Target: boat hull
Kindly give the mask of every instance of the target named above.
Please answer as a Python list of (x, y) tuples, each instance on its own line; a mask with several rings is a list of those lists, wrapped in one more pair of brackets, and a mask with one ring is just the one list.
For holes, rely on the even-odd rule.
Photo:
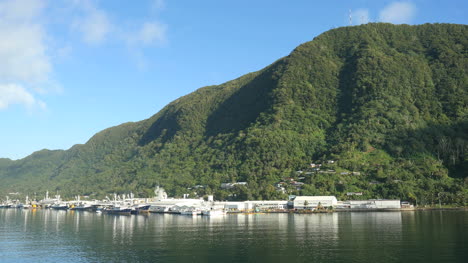
[(201, 214), (201, 212), (195, 211), (185, 211), (180, 213), (182, 215), (194, 216), (197, 216)]
[(149, 213), (150, 205), (145, 205), (143, 206), (135, 207), (131, 210), (131, 214), (138, 214), (145, 213)]
[(131, 208), (128, 208), (124, 209), (110, 209), (104, 210), (105, 212), (109, 214), (122, 215), (131, 215), (131, 210), (132, 212)]
[(81, 211), (92, 211), (93, 209), (93, 207), (91, 206), (89, 207), (75, 207), (70, 210)]
[(68, 206), (51, 206), (52, 209), (57, 210), (68, 210)]
[(207, 210), (209, 211), (204, 211), (202, 215), (207, 216), (223, 216), (227, 214), (225, 210)]

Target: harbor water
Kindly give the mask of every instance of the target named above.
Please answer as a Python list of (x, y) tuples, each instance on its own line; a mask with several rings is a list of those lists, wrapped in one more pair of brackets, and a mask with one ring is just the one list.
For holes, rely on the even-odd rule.
[(413, 211), (391, 212), (346, 212), (322, 214), (232, 214), (216, 217), (188, 216), (164, 214), (155, 214), (124, 216), (75, 211), (4, 209), (0, 209), (0, 262), (281, 262), (285, 263), (294, 262), (465, 262), (468, 257), (468, 211)]

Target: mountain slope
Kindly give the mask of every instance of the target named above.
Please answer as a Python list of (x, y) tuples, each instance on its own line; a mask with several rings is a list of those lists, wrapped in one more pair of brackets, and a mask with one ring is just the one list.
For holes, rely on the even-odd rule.
[[(195, 191), (186, 189), (198, 185), (206, 186), (196, 190), (198, 195), (213, 193), (220, 199), (231, 198), (245, 199), (280, 198), (284, 195), (273, 186), (289, 177), (304, 177), (301, 191), (289, 184), (287, 192), (297, 194), (333, 194), (346, 199), (346, 193), (362, 191), (367, 198), (399, 198), (428, 203), (441, 196), (445, 202), (463, 202), (467, 193), (468, 125), (467, 27), (463, 25), (440, 24), (415, 26), (382, 24), (369, 24), (331, 30), (298, 47), (288, 56), (257, 72), (251, 73), (221, 85), (205, 87), (176, 100), (147, 120), (120, 125), (100, 132), (83, 145), (77, 145), (66, 151), (41, 151), (19, 161), (0, 160), (0, 191), (37, 192), (56, 189), (66, 194), (86, 194), (103, 195), (109, 192), (133, 191), (148, 196), (155, 185), (163, 185), (171, 194), (180, 195)], [(219, 188), (222, 182), (248, 181), (248, 187), (238, 187), (228, 191)], [(311, 162), (321, 162), (325, 168), (334, 172), (320, 173), (306, 170)], [(297, 176), (298, 169), (304, 170), (308, 176)], [(335, 160), (333, 164), (327, 164), (326, 160)]]

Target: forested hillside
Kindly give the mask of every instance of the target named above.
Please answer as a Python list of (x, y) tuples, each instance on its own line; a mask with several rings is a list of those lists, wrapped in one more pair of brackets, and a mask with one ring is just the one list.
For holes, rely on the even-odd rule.
[[(359, 26), (333, 29), (298, 47), (288, 56), (280, 59), (264, 69), (217, 86), (204, 87), (171, 103), (149, 119), (135, 123), (128, 123), (99, 132), (84, 145), (77, 145), (66, 151), (39, 151), (21, 160), (0, 159), (0, 192), (42, 193), (48, 190), (70, 196), (82, 194), (100, 197), (113, 192), (132, 192), (149, 197), (156, 185), (162, 185), (172, 197), (188, 193), (195, 197), (213, 193), (217, 199), (270, 199), (283, 198), (290, 194), (315, 195), (336, 195), (339, 199), (358, 198), (346, 193), (363, 192), (361, 198), (398, 198), (424, 204), (441, 200), (446, 203), (465, 204), (468, 191), (468, 29), (466, 25), (428, 24), (416, 26), (383, 24), (368, 24)], [(221, 189), (221, 183), (248, 182), (228, 189)]]

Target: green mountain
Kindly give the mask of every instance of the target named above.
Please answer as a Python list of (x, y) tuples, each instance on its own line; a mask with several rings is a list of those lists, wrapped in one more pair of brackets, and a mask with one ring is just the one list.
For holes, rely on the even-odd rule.
[[(98, 197), (113, 192), (132, 192), (148, 197), (156, 185), (161, 185), (172, 195), (180, 196), (186, 193), (200, 196), (213, 193), (217, 199), (252, 199), (281, 198), (289, 194), (318, 195), (335, 195), (340, 199), (355, 198), (347, 192), (363, 192), (362, 198), (399, 198), (424, 203), (441, 202), (465, 204), (467, 195), (468, 147), (468, 29), (466, 25), (442, 24), (413, 25), (368, 24), (359, 26), (333, 29), (298, 47), (290, 54), (258, 72), (251, 73), (221, 85), (205, 87), (172, 102), (151, 118), (135, 123), (127, 123), (100, 132), (83, 145), (77, 145), (66, 151), (39, 151), (21, 160), (0, 159), (0, 192), (42, 193), (47, 190), (65, 195), (85, 194)], [(221, 189), (221, 183), (248, 182), (229, 189)]]

